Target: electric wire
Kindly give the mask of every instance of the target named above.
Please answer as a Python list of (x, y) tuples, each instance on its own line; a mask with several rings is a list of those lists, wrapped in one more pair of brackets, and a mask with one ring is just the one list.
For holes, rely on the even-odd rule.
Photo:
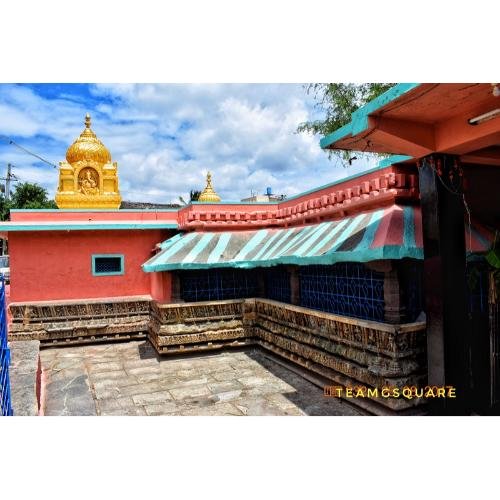
[[(467, 228), (469, 239), (469, 245), (468, 252), (472, 254), (472, 221), (471, 212), (465, 197), (463, 186), (463, 180), (461, 181), (459, 186), (455, 189), (451, 186), (447, 186), (441, 176), (436, 169), (432, 162), (427, 162), (424, 158), (424, 163), (430, 167), (433, 171), (435, 175), (439, 180), (441, 184), (450, 194), (461, 197), (461, 200), (467, 214)], [(446, 163), (446, 158), (443, 159), (444, 167)]]
[(23, 151), (28, 154), (51, 166), (55, 168), (58, 168), (56, 164), (53, 163), (39, 155), (16, 143), (14, 140), (9, 137), (4, 135), (0, 135), (0, 138), (7, 142), (10, 145), (12, 145)]

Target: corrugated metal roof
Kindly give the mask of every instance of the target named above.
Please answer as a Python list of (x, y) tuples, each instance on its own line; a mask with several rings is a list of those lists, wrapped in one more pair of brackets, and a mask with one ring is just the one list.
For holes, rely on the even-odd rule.
[[(423, 258), (421, 216), (420, 207), (392, 205), (394, 206), (344, 218), (340, 220), (305, 226), (286, 229), (264, 229), (256, 231), (212, 232), (195, 232), (177, 235), (162, 243), (160, 252), (142, 265), (145, 272), (190, 269), (203, 269), (213, 267), (232, 267), (243, 268), (266, 267), (281, 264), (309, 265), (314, 264), (332, 264), (338, 262), (364, 262), (381, 259)], [(488, 250), (491, 240), (488, 232), (481, 228), (472, 228), (470, 232), (466, 228), (466, 246), (472, 245), (472, 252), (480, 252)]]
[[(199, 269), (213, 267), (238, 267), (242, 268), (261, 267), (283, 264), (331, 263), (339, 261), (364, 261), (382, 258), (422, 257), (422, 250), (414, 245), (415, 238), (410, 238), (406, 245), (393, 244), (373, 246), (376, 241), (376, 233), (384, 219), (391, 218), (400, 213), (403, 219), (414, 218), (414, 208), (391, 207), (338, 220), (314, 225), (284, 229), (264, 229), (257, 231), (213, 232), (203, 232), (178, 235), (161, 244), (161, 252), (145, 263), (142, 268), (147, 272), (177, 269)], [(407, 226), (413, 224), (408, 220)]]

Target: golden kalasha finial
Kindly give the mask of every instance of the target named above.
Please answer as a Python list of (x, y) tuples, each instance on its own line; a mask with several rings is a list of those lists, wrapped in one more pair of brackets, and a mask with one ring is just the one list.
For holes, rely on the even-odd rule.
[(85, 124), (86, 128), (90, 128), (91, 122), (91, 117), (89, 113), (87, 111), (85, 118)]
[(206, 187), (199, 196), (198, 201), (203, 202), (220, 202), (221, 198), (218, 195), (214, 190), (212, 186), (212, 177), (210, 172), (208, 170), (206, 178)]

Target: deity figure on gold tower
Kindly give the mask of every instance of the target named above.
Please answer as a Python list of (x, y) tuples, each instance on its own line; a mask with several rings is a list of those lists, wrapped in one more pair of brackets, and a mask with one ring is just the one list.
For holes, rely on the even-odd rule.
[(66, 153), (66, 161), (60, 162), (59, 175), (59, 183), (55, 199), (57, 206), (62, 209), (96, 209), (100, 208), (111, 209), (119, 209), (121, 202), (121, 198), (118, 186), (117, 163), (111, 161), (111, 156), (108, 150), (97, 137), (90, 127), (91, 121), (90, 115), (87, 113), (85, 120), (85, 129), (76, 140), (68, 149)]

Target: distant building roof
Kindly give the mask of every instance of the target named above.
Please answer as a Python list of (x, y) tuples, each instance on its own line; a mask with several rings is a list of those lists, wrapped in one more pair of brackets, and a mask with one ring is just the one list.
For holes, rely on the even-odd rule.
[(250, 197), (242, 199), (241, 202), (265, 202), (280, 201), (284, 201), (286, 197), (283, 195), (273, 195), (263, 194), (261, 195), (254, 195)]
[(179, 208), (182, 206), (178, 204), (166, 204), (152, 203), (142, 202), (122, 201), (121, 206), (120, 204), (120, 209), (158, 209)]

